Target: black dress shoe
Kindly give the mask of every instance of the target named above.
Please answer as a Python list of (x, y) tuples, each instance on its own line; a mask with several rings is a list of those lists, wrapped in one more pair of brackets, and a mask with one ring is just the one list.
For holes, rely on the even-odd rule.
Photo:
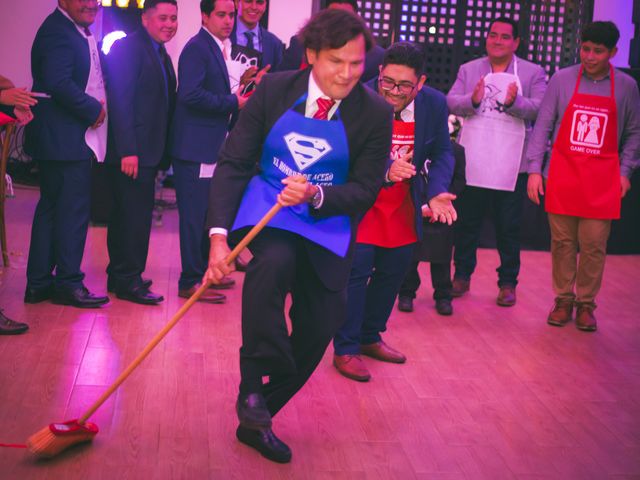
[(257, 430), (249, 429), (241, 425), (237, 427), (236, 436), (239, 441), (255, 449), (259, 452), (266, 458), (275, 462), (282, 463), (287, 463), (291, 461), (292, 454), (290, 448), (276, 436), (270, 428)]
[(24, 298), (24, 303), (32, 304), (36, 304), (46, 300), (49, 300), (52, 296), (53, 291), (53, 287), (51, 286), (38, 289), (32, 288), (27, 286), (25, 291)]
[(261, 429), (270, 428), (272, 424), (271, 419), (271, 415), (267, 407), (264, 397), (258, 393), (250, 394), (239, 394), (236, 404), (236, 411), (241, 425), (250, 429)]
[(438, 314), (446, 316), (452, 315), (453, 312), (452, 303), (450, 299), (437, 299), (436, 302), (436, 310)]
[(68, 305), (80, 308), (96, 308), (109, 302), (109, 296), (99, 296), (92, 293), (84, 286), (74, 288), (56, 289), (52, 296), (52, 304)]
[(403, 312), (413, 312), (413, 300), (411, 297), (401, 296), (398, 299), (398, 310), (399, 310)]
[(27, 324), (14, 321), (5, 316), (2, 310), (0, 310), (0, 335), (15, 335), (20, 334), (26, 332), (29, 328)]
[(139, 286), (128, 290), (117, 291), (116, 294), (117, 298), (145, 305), (157, 305), (164, 300), (163, 296), (152, 292), (147, 288), (143, 286)]
[[(107, 290), (109, 293), (113, 293), (117, 290), (115, 281), (108, 277), (107, 282)], [(146, 288), (149, 289), (153, 283), (152, 279), (148, 279), (142, 278), (141, 283), (142, 281), (141, 286)]]

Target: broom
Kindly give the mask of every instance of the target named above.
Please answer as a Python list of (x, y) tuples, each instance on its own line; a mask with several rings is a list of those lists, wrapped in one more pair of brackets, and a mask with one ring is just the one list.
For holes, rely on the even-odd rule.
[[(99, 430), (97, 425), (87, 421), (91, 416), (117, 389), (131, 374), (187, 312), (211, 284), (206, 282), (194, 293), (147, 345), (144, 349), (118, 377), (114, 382), (102, 395), (80, 418), (61, 423), (53, 423), (34, 434), (27, 440), (27, 447), (32, 454), (44, 458), (50, 458), (70, 447), (77, 444), (90, 441), (96, 436)], [(282, 206), (278, 203), (273, 206), (236, 246), (224, 260), (229, 266), (238, 255), (278, 212)]]

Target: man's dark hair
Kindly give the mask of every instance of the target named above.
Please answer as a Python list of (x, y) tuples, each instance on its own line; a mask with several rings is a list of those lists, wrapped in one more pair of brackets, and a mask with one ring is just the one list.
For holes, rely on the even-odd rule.
[(610, 21), (597, 21), (589, 24), (584, 27), (581, 33), (581, 39), (582, 43), (589, 41), (598, 44), (606, 46), (610, 51), (616, 46), (620, 37), (620, 33), (616, 25)]
[(314, 15), (301, 30), (298, 35), (305, 49), (310, 49), (316, 51), (327, 49), (337, 49), (341, 48), (348, 42), (354, 39), (360, 35), (364, 35), (365, 47), (367, 52), (371, 49), (374, 44), (373, 38), (365, 22), (359, 16), (343, 10), (335, 9), (325, 9)]
[[(216, 0), (201, 0), (200, 3), (200, 12), (208, 16), (214, 11), (216, 3)], [(235, 6), (235, 1), (234, 4)]]
[(382, 65), (383, 68), (390, 64), (406, 66), (414, 70), (415, 73), (418, 78), (424, 74), (425, 62), (424, 54), (420, 47), (413, 43), (409, 42), (398, 42), (391, 45), (386, 51), (383, 58)]
[(504, 17), (500, 17), (492, 21), (488, 30), (491, 31), (491, 29), (495, 23), (503, 23), (511, 25), (512, 29), (512, 35), (514, 40), (519, 38), (519, 32), (518, 23), (512, 19), (510, 18)]
[(167, 3), (173, 5), (177, 7), (177, 1), (175, 0), (145, 0), (143, 10), (143, 12), (145, 12), (156, 7), (160, 4), (163, 3)]
[(327, 0), (325, 9), (326, 8), (327, 8), (332, 4), (349, 4), (353, 9), (355, 13), (358, 13), (359, 11), (357, 0)]

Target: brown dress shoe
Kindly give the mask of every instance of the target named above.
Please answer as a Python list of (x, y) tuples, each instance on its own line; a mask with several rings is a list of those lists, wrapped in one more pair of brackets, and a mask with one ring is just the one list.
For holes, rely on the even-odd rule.
[(569, 299), (561, 299), (557, 298), (554, 307), (548, 316), (547, 321), (549, 325), (562, 327), (571, 321), (572, 317), (573, 307), (573, 301)]
[(596, 319), (593, 313), (595, 306), (591, 305), (578, 305), (576, 315), (576, 327), (583, 331), (597, 331), (597, 324)]
[(506, 285), (501, 287), (496, 301), (498, 306), (514, 306), (516, 302), (516, 295), (515, 286)]
[[(203, 294), (199, 297), (198, 301), (201, 302), (215, 304), (223, 304), (226, 300), (226, 296), (215, 291), (210, 288), (205, 289)], [(201, 284), (199, 283), (188, 289), (182, 289), (178, 291), (178, 296), (182, 298), (189, 298), (200, 288)]]
[(213, 285), (211, 287), (219, 290), (224, 289), (230, 289), (234, 287), (236, 282), (233, 278), (226, 276), (222, 278), (220, 282)]
[(451, 296), (455, 298), (460, 297), (466, 293), (470, 290), (470, 280), (466, 280), (459, 278), (454, 278), (452, 283), (452, 287)]
[(362, 382), (368, 381), (371, 377), (369, 372), (361, 358), (360, 355), (334, 355), (333, 363), (336, 369), (344, 376), (351, 379)]
[(386, 362), (401, 364), (406, 362), (406, 356), (400, 352), (388, 346), (384, 341), (380, 340), (381, 341), (371, 344), (365, 345), (361, 345), (361, 354)]

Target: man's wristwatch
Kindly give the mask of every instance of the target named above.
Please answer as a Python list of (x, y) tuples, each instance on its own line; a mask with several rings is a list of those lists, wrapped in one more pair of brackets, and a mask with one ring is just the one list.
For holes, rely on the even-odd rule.
[(322, 194), (320, 188), (317, 188), (317, 190), (315, 194), (310, 198), (309, 203), (312, 207), (312, 208), (317, 209), (319, 208), (322, 200)]

